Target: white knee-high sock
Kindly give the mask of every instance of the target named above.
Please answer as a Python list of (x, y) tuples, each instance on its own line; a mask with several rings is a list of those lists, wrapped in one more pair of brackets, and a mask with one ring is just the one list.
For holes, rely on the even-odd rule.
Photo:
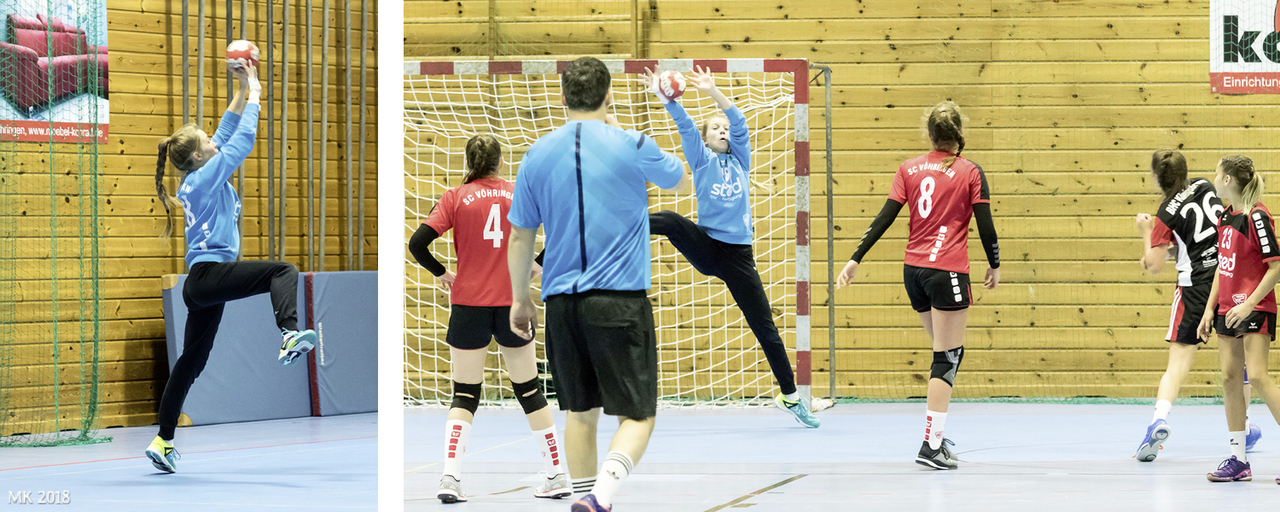
[(1243, 431), (1229, 432), (1229, 440), (1231, 452), (1240, 462), (1248, 462), (1246, 451), (1246, 446), (1247, 430)]
[(928, 441), (930, 449), (937, 450), (941, 446), (943, 439), (943, 429), (947, 413), (938, 412), (927, 410), (926, 419), (926, 440)]
[(448, 420), (446, 424), (446, 436), (444, 469), (443, 474), (452, 476), (456, 479), (461, 480), (462, 455), (464, 455), (471, 424), (461, 420)]
[(550, 428), (534, 431), (534, 436), (538, 443), (544, 462), (544, 466), (547, 477), (550, 478), (560, 474), (567, 474), (566, 463), (555, 426), (553, 424)]
[(601, 469), (591, 493), (595, 495), (597, 501), (601, 506), (610, 507), (612, 498), (620, 487), (623, 480), (628, 477), (633, 468), (634, 464), (628, 455), (619, 451), (610, 451)]
[(1155, 410), (1152, 422), (1163, 419), (1167, 420), (1167, 418), (1172, 406), (1171, 402), (1166, 400), (1158, 400), (1155, 407)]

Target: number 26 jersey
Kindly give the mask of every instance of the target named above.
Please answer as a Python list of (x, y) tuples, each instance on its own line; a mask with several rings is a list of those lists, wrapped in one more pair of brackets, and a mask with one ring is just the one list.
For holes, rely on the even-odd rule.
[(512, 305), (510, 279), (507, 262), (507, 242), (511, 229), (507, 216), (512, 202), (513, 184), (500, 178), (488, 178), (476, 180), (445, 192), (424, 223), (441, 235), (452, 229), (457, 261), (456, 280), (450, 291), (451, 304), (481, 307), (502, 307)]
[(1154, 219), (1151, 240), (1152, 247), (1173, 243), (1177, 247), (1176, 267), (1179, 286), (1211, 285), (1214, 274), (1218, 266), (1217, 229), (1218, 220), (1224, 209), (1211, 182), (1203, 178), (1196, 178), (1189, 181), (1186, 188), (1162, 203)]
[(894, 177), (889, 199), (902, 203), (910, 211), (909, 234), (904, 263), (913, 266), (967, 274), (970, 270), (967, 243), (968, 227), (973, 214), (973, 204), (989, 203), (989, 189), (981, 168), (963, 157), (958, 157), (949, 168), (943, 168), (942, 161), (952, 155), (944, 152), (934, 151), (902, 163)]

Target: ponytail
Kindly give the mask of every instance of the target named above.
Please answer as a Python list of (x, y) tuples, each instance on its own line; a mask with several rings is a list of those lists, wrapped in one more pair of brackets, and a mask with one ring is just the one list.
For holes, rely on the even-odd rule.
[(501, 158), (502, 146), (495, 136), (488, 134), (481, 134), (472, 137), (467, 143), (465, 148), (466, 172), (464, 176), (463, 185), (473, 181), (486, 178), (497, 173)]
[(1254, 178), (1250, 181), (1242, 188), (1241, 195), (1242, 202), (1250, 207), (1261, 202), (1262, 195), (1264, 190), (1264, 181), (1261, 174), (1254, 172)]
[(172, 136), (162, 139), (158, 146), (158, 153), (157, 168), (155, 177), (156, 193), (166, 212), (166, 226), (160, 238), (167, 240), (172, 235), (174, 228), (172, 220), (172, 207), (177, 205), (176, 200), (168, 194), (166, 188), (163, 183), (166, 161), (171, 161), (176, 169), (183, 173), (190, 168), (192, 155), (198, 149), (199, 139), (196, 134), (200, 131), (196, 124), (188, 124), (179, 128)]
[(935, 105), (926, 111), (924, 122), (927, 135), (932, 143), (935, 150), (950, 152), (950, 148), (955, 148), (954, 153), (942, 161), (943, 168), (950, 168), (965, 148), (965, 142), (962, 129), (963, 123), (966, 120), (956, 104), (950, 101), (944, 101)]
[(171, 137), (166, 137), (160, 143), (158, 147), (158, 159), (155, 180), (156, 191), (159, 199), (165, 210), (166, 226), (160, 238), (167, 240), (171, 237), (173, 230), (173, 225), (170, 204), (171, 199), (163, 183), (165, 169), (167, 162)]

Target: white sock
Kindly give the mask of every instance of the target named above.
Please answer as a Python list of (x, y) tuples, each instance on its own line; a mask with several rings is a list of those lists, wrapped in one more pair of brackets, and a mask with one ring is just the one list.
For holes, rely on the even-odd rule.
[(443, 474), (452, 476), (456, 479), (461, 480), (462, 457), (465, 452), (465, 448), (471, 426), (470, 423), (460, 420), (448, 420), (446, 424), (446, 439), (444, 469)]
[(554, 425), (550, 426), (552, 427), (534, 432), (534, 436), (537, 440), (543, 457), (545, 471), (548, 478), (553, 477), (558, 474), (567, 473), (563, 451), (560, 445), (558, 436)]
[(1229, 432), (1229, 441), (1232, 455), (1242, 462), (1248, 462), (1246, 451), (1246, 444), (1247, 430), (1243, 431)]
[(597, 479), (594, 475), (589, 477), (579, 478), (570, 478), (574, 493), (589, 493), (595, 484)]
[(1153, 423), (1158, 420), (1165, 419), (1166, 421), (1172, 405), (1170, 401), (1164, 400), (1158, 400), (1155, 407), (1155, 412), (1152, 421)]
[(794, 392), (790, 394), (784, 394), (784, 398), (791, 401), (798, 401), (799, 397), (798, 392)]
[(622, 481), (626, 479), (633, 468), (633, 462), (627, 454), (617, 451), (610, 451), (602, 467), (591, 493), (596, 497), (598, 503), (604, 507), (610, 507), (612, 498), (621, 485)]
[(927, 410), (926, 421), (926, 440), (928, 441), (930, 449), (937, 450), (941, 446), (943, 438), (943, 429), (947, 413), (938, 412)]

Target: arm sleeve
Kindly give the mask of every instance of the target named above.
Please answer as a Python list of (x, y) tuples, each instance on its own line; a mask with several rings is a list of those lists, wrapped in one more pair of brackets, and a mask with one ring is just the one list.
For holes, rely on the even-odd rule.
[(439, 233), (430, 226), (426, 224), (421, 224), (412, 236), (408, 244), (408, 249), (420, 266), (424, 267), (436, 277), (443, 275), (447, 270), (429, 250), (430, 243), (439, 237)]
[(236, 130), (242, 118), (242, 116), (227, 109), (224, 114), (214, 135), (211, 140), (219, 147), (225, 145), (227, 141)]
[(730, 125), (730, 131), (729, 146), (732, 154), (742, 165), (745, 171), (749, 174), (751, 171), (751, 151), (749, 135), (745, 117), (735, 105), (724, 111)]
[(662, 189), (670, 189), (679, 183), (684, 171), (683, 163), (675, 155), (662, 151), (657, 143), (640, 133), (637, 144), (637, 162), (645, 180), (653, 183)]
[(236, 128), (225, 145), (220, 148), (219, 154), (215, 158), (221, 157), (223, 159), (216, 168), (218, 174), (213, 177), (215, 183), (225, 181), (233, 175), (237, 167), (242, 164), (253, 149), (256, 137), (260, 106), (256, 104), (248, 104)]
[(1266, 211), (1255, 207), (1250, 214), (1250, 220), (1258, 242), (1261, 257), (1263, 263), (1269, 262), (1275, 260), (1280, 260), (1280, 252), (1277, 251), (1273, 217)]
[(1172, 243), (1172, 232), (1170, 229), (1160, 217), (1155, 217), (1153, 220), (1153, 230), (1151, 236), (1151, 243), (1150, 247), (1156, 247)]
[(685, 156), (685, 160), (689, 164), (691, 171), (695, 171), (706, 165), (710, 158), (707, 154), (711, 151), (704, 143), (700, 131), (691, 118), (683, 108), (678, 101), (671, 101), (664, 105), (678, 129), (681, 139), (681, 146)]
[(993, 221), (989, 202), (984, 202), (973, 205), (974, 216), (976, 220), (981, 242), (989, 264), (990, 268), (994, 269), (998, 269), (1000, 265), (998, 239)]
[(891, 198), (887, 199), (881, 210), (865, 233), (857, 249), (851, 258), (855, 262), (861, 263), (862, 258), (887, 230), (893, 223), (904, 204)]
[(532, 186), (530, 162), (535, 159), (531, 157), (536, 148), (536, 144), (522, 159), (518, 170), (510, 209), (507, 218), (511, 225), (525, 229), (537, 229), (543, 221)]

